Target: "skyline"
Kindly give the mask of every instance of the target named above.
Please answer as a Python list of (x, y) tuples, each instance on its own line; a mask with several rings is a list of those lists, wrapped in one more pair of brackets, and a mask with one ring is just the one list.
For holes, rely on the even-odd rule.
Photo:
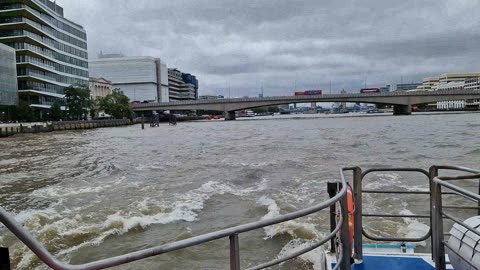
[(200, 94), (214, 94), (227, 95), (230, 87), (233, 96), (258, 95), (263, 87), (266, 95), (281, 95), (293, 93), (295, 83), (298, 90), (319, 88), (328, 91), (331, 80), (333, 91), (363, 88), (366, 78), (368, 86), (379, 86), (392, 83), (420, 82), (423, 78), (449, 72), (472, 72), (480, 70), (475, 60), (480, 54), (480, 34), (472, 30), (480, 26), (480, 17), (468, 16), (480, 4), (467, 0), (417, 1), (411, 0), (400, 2), (371, 1), (366, 5), (357, 1), (341, 1), (320, 4), (316, 1), (303, 1), (301, 5), (284, 0), (278, 1), (179, 1), (172, 3), (163, 3), (151, 0), (139, 0), (135, 6), (125, 0), (88, 1), (58, 0), (57, 3), (64, 7), (66, 17), (83, 25), (87, 29), (90, 59), (95, 59), (98, 52), (160, 57), (170, 67), (176, 67), (194, 74), (200, 79)]

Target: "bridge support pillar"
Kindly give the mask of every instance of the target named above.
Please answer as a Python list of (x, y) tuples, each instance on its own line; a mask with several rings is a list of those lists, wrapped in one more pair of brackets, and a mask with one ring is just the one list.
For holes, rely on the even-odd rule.
[(412, 113), (412, 105), (395, 105), (394, 108), (394, 115), (411, 115)]
[(228, 121), (232, 121), (236, 120), (236, 116), (234, 111), (225, 111), (225, 120)]

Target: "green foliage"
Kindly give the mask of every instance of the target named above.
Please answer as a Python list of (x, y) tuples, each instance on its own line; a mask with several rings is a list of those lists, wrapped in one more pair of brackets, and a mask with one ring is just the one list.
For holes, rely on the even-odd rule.
[(12, 121), (17, 119), (17, 106), (15, 105), (0, 105), (0, 121), (5, 122)]
[(118, 89), (114, 89), (113, 92), (105, 97), (99, 99), (99, 104), (100, 110), (104, 110), (106, 114), (112, 115), (115, 119), (121, 119), (126, 118), (133, 119), (133, 112), (129, 104), (129, 98), (123, 94), (123, 92)]
[(18, 106), (16, 110), (17, 120), (21, 122), (30, 122), (34, 120), (34, 117), (32, 108), (31, 108), (29, 103), (24, 101), (20, 101)]
[(62, 114), (61, 105), (57, 102), (56, 101), (52, 104), (50, 114), (51, 120), (56, 121), (60, 121), (58, 120), (62, 119)]
[(255, 113), (260, 114), (267, 113), (267, 109), (263, 107), (259, 107), (261, 108), (254, 108), (251, 110)]
[(90, 100), (89, 109), (90, 117), (93, 119), (97, 117), (97, 101), (95, 100)]
[(268, 110), (270, 113), (278, 113), (280, 112), (280, 108), (277, 106), (272, 106), (274, 107), (269, 107)]
[(89, 108), (90, 100), (90, 92), (88, 88), (70, 86), (65, 89), (65, 93), (66, 105), (67, 105), (69, 118), (73, 120), (80, 120), (86, 118), (87, 110)]

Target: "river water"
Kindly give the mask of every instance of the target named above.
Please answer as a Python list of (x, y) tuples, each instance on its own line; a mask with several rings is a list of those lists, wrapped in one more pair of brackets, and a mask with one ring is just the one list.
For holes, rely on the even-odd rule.
[[(261, 120), (180, 123), (177, 127), (162, 126), (143, 130), (138, 126), (17, 136), (0, 140), (0, 204), (9, 211), (56, 256), (73, 264), (84, 263), (178, 240), (236, 225), (294, 211), (327, 199), (326, 183), (338, 179), (341, 166), (399, 166), (427, 168), (434, 164), (453, 164), (479, 168), (480, 161), (480, 114), (446, 114), (402, 117), (385, 116), (371, 117), (336, 117), (314, 116), (298, 118), (265, 118)], [(328, 212), (324, 211), (309, 217), (241, 235), (240, 242), (242, 267), (248, 267), (287, 254), (325, 235), (329, 227)], [(219, 240), (199, 246), (116, 268), (121, 269), (228, 269), (228, 240)], [(422, 214), (429, 208), (426, 198), (365, 196), (367, 205), (364, 212), (412, 213)], [(405, 219), (365, 220), (371, 234), (418, 236), (428, 231), (428, 220)], [(368, 178), (364, 187), (400, 190), (425, 190), (428, 186), (425, 177), (415, 174), (377, 173)], [(2, 227), (0, 231), (0, 246), (9, 246), (15, 269), (46, 269), (39, 260)], [(274, 269), (320, 269), (321, 249)]]

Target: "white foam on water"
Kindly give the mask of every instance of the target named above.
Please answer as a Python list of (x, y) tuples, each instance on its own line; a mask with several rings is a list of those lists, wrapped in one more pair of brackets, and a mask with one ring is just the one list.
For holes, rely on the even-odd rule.
[(372, 181), (372, 179), (368, 179), (371, 181), (366, 180), (365, 183), (366, 181), (365, 187), (369, 189), (380, 189), (383, 187), (389, 187), (393, 186), (397, 184), (402, 184), (401, 176), (399, 174), (391, 173), (377, 173), (373, 174), (375, 177), (375, 181)]
[(157, 164), (142, 164), (144, 163), (137, 165), (135, 168), (135, 170), (139, 171), (156, 170), (160, 170), (164, 169), (164, 166)]
[[(406, 226), (401, 226), (398, 230), (398, 234), (404, 236), (408, 238), (418, 238), (423, 236), (428, 233), (430, 229), (429, 225), (427, 225), (419, 221), (418, 219), (414, 218), (403, 218), (404, 222), (408, 225), (405, 227)], [(414, 215), (414, 213), (408, 209), (407, 210), (408, 204), (408, 203), (404, 201), (401, 205), (405, 208), (399, 212), (402, 215)], [(421, 243), (416, 242), (417, 246), (418, 245), (426, 246), (426, 241), (419, 242)]]
[(168, 224), (177, 221), (184, 221), (191, 222), (195, 220), (195, 215), (190, 212), (191, 211), (186, 211), (180, 208), (178, 208), (168, 213), (160, 213), (153, 215), (131, 216), (126, 216), (119, 212), (108, 216), (104, 224), (104, 228), (116, 228), (116, 234), (123, 234), (128, 232), (132, 229), (137, 227), (141, 227), (143, 229), (155, 224)]
[[(278, 235), (282, 235), (287, 234), (293, 237), (297, 237), (309, 239), (314, 239), (318, 237), (318, 234), (314, 224), (308, 223), (301, 223), (294, 220), (291, 220), (286, 222), (263, 228), (266, 234), (266, 239), (271, 239)], [(272, 199), (265, 196), (263, 196), (256, 202), (260, 205), (268, 207), (268, 211), (266, 215), (262, 217), (262, 220), (269, 219), (280, 215), (280, 209), (276, 201)]]
[[(86, 187), (66, 187), (59, 185), (49, 186), (41, 189), (35, 190), (30, 194), (35, 197), (51, 199), (54, 198), (62, 198), (91, 193), (99, 193), (103, 191), (119, 185), (125, 182), (127, 176), (121, 176), (114, 181), (104, 185), (98, 185)], [(129, 182), (129, 184), (134, 185), (138, 184), (135, 182)]]
[[(314, 270), (324, 270), (325, 260), (325, 255), (323, 246), (304, 254), (297, 258), (302, 260), (311, 264)], [(284, 246), (277, 256), (277, 258), (282, 258), (292, 254), (293, 253), (304, 249), (309, 247), (313, 245), (317, 241), (298, 239), (293, 239), (288, 243)]]
[(18, 264), (17, 263), (16, 269), (32, 269), (32, 265), (34, 262), (36, 258), (36, 255), (32, 252), (28, 250), (24, 249), (25, 251), (22, 255), (21, 259)]
[(14, 215), (15, 220), (27, 228), (27, 230), (33, 231), (37, 231), (44, 227), (46, 223), (51, 222), (56, 219), (61, 218), (60, 213), (54, 209), (55, 205), (45, 209), (30, 209), (22, 211)]
[(33, 191), (31, 194), (33, 196), (43, 198), (56, 198), (67, 197), (84, 194), (93, 193), (98, 193), (108, 188), (112, 187), (110, 184), (105, 186), (90, 187), (80, 188), (67, 188), (59, 186), (53, 186)]
[(269, 166), (278, 164), (279, 163), (275, 161), (271, 161), (267, 162), (263, 161), (264, 162), (252, 163), (240, 163), (240, 165), (246, 167), (250, 167), (259, 168)]
[(405, 186), (401, 186), (404, 188), (408, 190), (409, 191), (416, 191), (425, 192), (429, 192), (431, 191), (427, 188), (429, 187), (417, 185), (407, 185)]
[[(90, 221), (75, 213), (81, 213), (82, 207), (71, 209), (62, 209), (63, 197), (92, 192), (98, 192), (112, 185), (75, 190), (71, 189), (63, 189), (59, 186), (50, 187), (36, 191), (36, 196), (59, 197), (58, 201), (48, 208), (40, 210), (26, 210), (19, 213), (15, 216), (16, 220), (23, 224), (38, 238), (45, 244), (54, 250), (62, 245), (71, 245), (67, 248), (63, 248), (53, 253), (66, 261), (70, 260), (68, 254), (85, 247), (99, 245), (104, 242), (106, 238), (116, 235), (122, 235), (136, 228), (145, 229), (152, 225), (159, 224), (168, 224), (180, 221), (191, 222), (195, 221), (198, 215), (198, 211), (203, 209), (206, 201), (215, 195), (230, 194), (237, 196), (244, 196), (248, 194), (261, 191), (267, 188), (267, 180), (263, 179), (259, 184), (245, 188), (225, 183), (212, 181), (205, 183), (198, 188), (184, 193), (174, 195), (170, 201), (158, 201), (152, 198), (145, 198), (140, 201), (133, 203), (125, 210), (108, 215), (103, 222)], [(22, 269), (31, 269), (36, 262), (33, 254), (20, 246), (13, 249), (19, 262), (16, 267)]]

